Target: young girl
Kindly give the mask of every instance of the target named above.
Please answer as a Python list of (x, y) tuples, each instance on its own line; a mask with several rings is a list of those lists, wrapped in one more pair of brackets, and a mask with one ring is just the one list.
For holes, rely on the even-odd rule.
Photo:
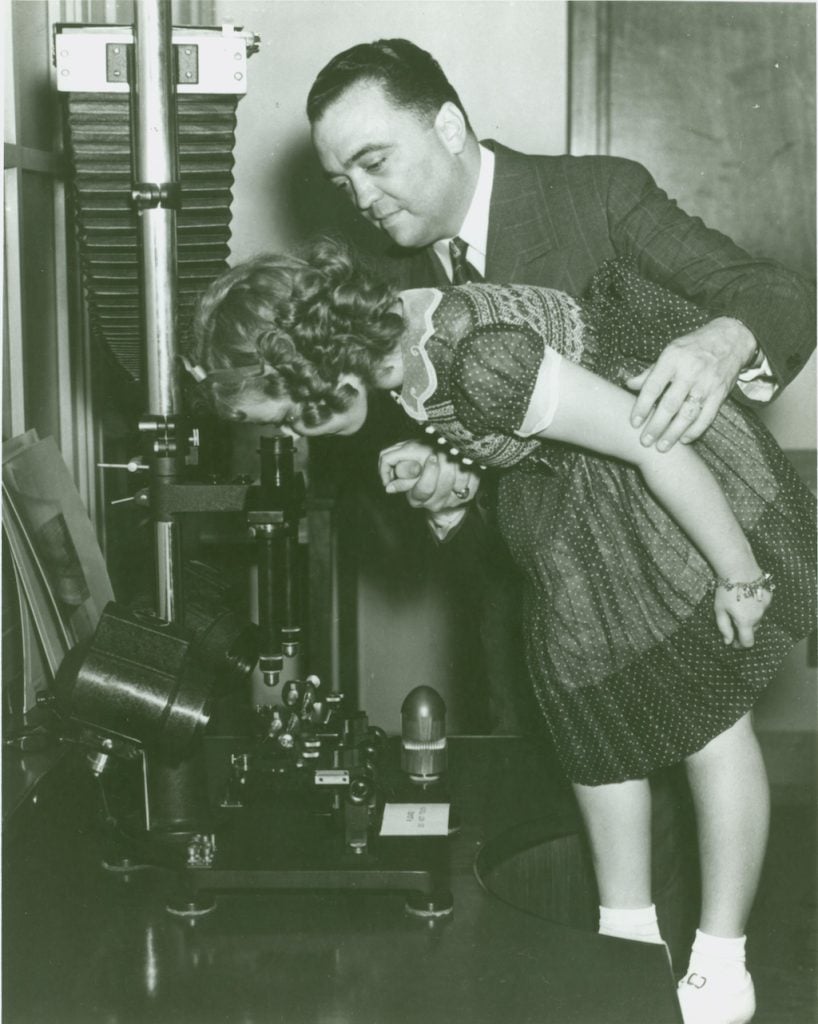
[(628, 261), (603, 265), (586, 300), (531, 286), (470, 285), (393, 293), (333, 243), (321, 243), (304, 259), (263, 255), (224, 274), (203, 296), (187, 364), (223, 415), (276, 425), (303, 436), (354, 433), (364, 423), (370, 391), (389, 389), (408, 416), (439, 436), (461, 461), (464, 482), (476, 470), (498, 471), (497, 523), (526, 580), (524, 603), (526, 651), (539, 705), (577, 799), (590, 837), (601, 902), (601, 932), (661, 943), (650, 887), (650, 772), (684, 761), (696, 808), (703, 887), (700, 926), (678, 995), (686, 1024), (742, 1024), (754, 1016), (755, 992), (744, 962), (744, 928), (756, 891), (769, 826), (766, 774), (751, 723), (750, 710), (788, 650), (815, 626), (815, 506), (811, 496), (762, 424), (729, 399), (701, 440), (663, 452), (644, 447), (628, 421), (633, 399), (619, 384), (654, 361), (667, 342), (707, 321), (707, 313), (639, 276)]

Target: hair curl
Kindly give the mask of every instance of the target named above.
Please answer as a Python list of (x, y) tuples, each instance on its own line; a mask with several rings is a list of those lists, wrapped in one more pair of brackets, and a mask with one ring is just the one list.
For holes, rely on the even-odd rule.
[(315, 426), (350, 406), (355, 392), (338, 381), (343, 374), (355, 373), (369, 389), (376, 387), (378, 370), (384, 358), (392, 352), (404, 327), (403, 318), (393, 309), (397, 295), (393, 286), (378, 279), (348, 247), (334, 239), (322, 239), (308, 247), (301, 256), (261, 254), (240, 264), (213, 281), (198, 301), (187, 358), (207, 371), (238, 369), (263, 364), (264, 374), (237, 376), (235, 380), (211, 385), (209, 395), (214, 404), (229, 405), (241, 393), (277, 398), (288, 397), (300, 406), (303, 422)]
[(318, 74), (310, 90), (307, 100), (307, 115), (311, 124), (315, 124), (332, 104), (347, 90), (360, 82), (377, 82), (397, 107), (413, 111), (418, 116), (434, 119), (444, 102), (451, 102), (462, 112), (467, 128), (471, 130), (469, 119), (457, 92), (448, 80), (440, 65), (431, 54), (406, 39), (392, 38), (356, 45), (336, 55)]

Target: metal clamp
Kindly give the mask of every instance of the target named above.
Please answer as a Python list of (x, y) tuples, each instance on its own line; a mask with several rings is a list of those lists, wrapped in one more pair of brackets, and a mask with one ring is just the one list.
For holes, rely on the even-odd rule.
[(179, 182), (168, 182), (164, 183), (138, 183), (133, 186), (131, 193), (131, 200), (138, 210), (144, 210), (158, 207), (177, 210), (181, 209), (181, 188)]
[(166, 417), (152, 414), (147, 414), (140, 419), (139, 430), (144, 435), (154, 435), (154, 440), (152, 446), (153, 454), (160, 456), (175, 456), (179, 449), (179, 441), (186, 439), (186, 434), (179, 417), (173, 416)]

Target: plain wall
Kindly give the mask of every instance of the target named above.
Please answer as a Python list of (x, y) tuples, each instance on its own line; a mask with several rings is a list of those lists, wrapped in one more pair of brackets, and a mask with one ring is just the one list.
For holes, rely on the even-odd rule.
[[(248, 62), (249, 89), (238, 108), (233, 252), (238, 259), (265, 248), (287, 248), (299, 242), (306, 231), (320, 222), (314, 201), (305, 198), (316, 182), (305, 113), (306, 96), (316, 75), (332, 56), (353, 44), (389, 37), (407, 37), (434, 54), (457, 89), (480, 137), (495, 137), (512, 146), (529, 152), (563, 152), (566, 147), (566, 107), (567, 3), (453, 0), (393, 0), (277, 0), (273, 2), (222, 0), (215, 5), (217, 19), (230, 21), (261, 36), (260, 51)], [(323, 189), (319, 183), (319, 206)]]

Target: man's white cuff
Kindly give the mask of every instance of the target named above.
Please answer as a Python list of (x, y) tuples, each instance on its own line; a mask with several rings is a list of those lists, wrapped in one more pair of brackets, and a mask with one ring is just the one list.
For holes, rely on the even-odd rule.
[(759, 366), (755, 366), (744, 370), (738, 376), (737, 385), (748, 399), (759, 402), (770, 402), (779, 389), (770, 365), (766, 357), (763, 357)]

